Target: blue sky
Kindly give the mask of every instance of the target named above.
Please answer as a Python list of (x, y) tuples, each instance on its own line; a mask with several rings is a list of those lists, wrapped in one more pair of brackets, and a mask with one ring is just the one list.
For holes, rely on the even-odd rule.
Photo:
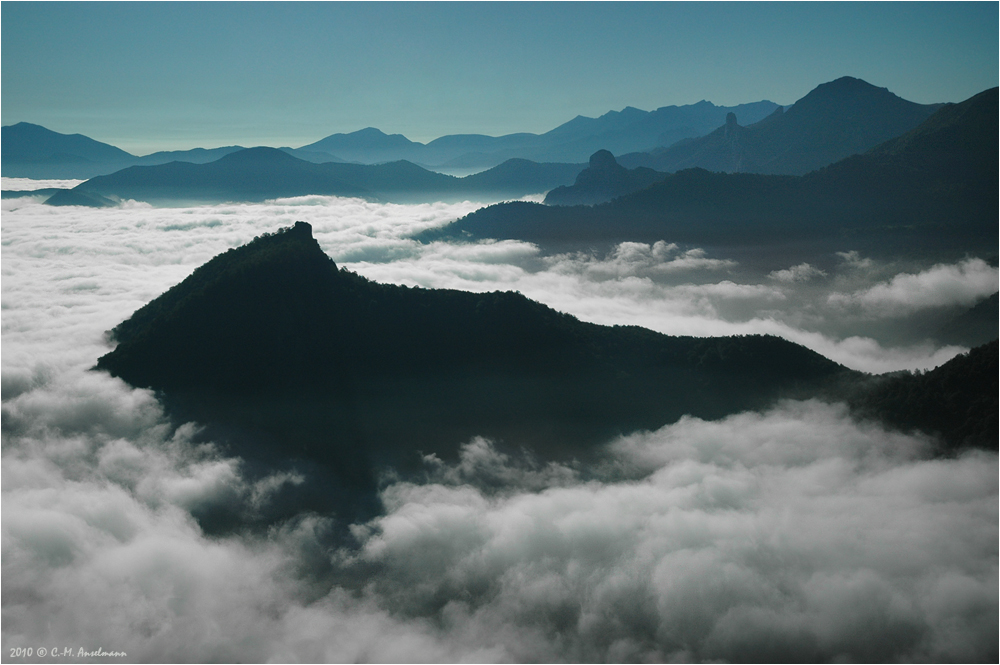
[(2, 2), (2, 123), (33, 122), (64, 133), (82, 133), (141, 155), (155, 150), (228, 145), (304, 145), (330, 134), (373, 126), (423, 142), (450, 133), (544, 132), (578, 115), (595, 116), (630, 105), (644, 110), (707, 99), (722, 106), (767, 99), (787, 106), (821, 83), (850, 74), (916, 102), (959, 101), (998, 83), (998, 3), (318, 3), (54, 3)]

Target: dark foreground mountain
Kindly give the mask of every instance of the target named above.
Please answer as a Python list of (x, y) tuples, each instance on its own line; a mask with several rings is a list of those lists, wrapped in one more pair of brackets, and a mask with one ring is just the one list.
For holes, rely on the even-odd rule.
[(662, 173), (643, 167), (627, 169), (618, 164), (611, 152), (603, 149), (591, 155), (588, 168), (580, 172), (572, 186), (557, 187), (548, 193), (544, 201), (545, 205), (590, 205), (607, 201), (645, 188), (664, 177)]
[(806, 348), (776, 338), (757, 336), (710, 339), (671, 337), (635, 327), (607, 327), (582, 322), (514, 293), (472, 293), (377, 284), (335, 266), (312, 237), (310, 225), (301, 223), (216, 257), (112, 331), (119, 345), (96, 365), (134, 385), (158, 390), (174, 417), (208, 424), (213, 437), (230, 441), (234, 453), (275, 466), (295, 460), (327, 472), (347, 496), (373, 496), (374, 469), (419, 462), (421, 452), (452, 458), (460, 444), (480, 434), (512, 447), (527, 446), (543, 459), (586, 456), (592, 447), (622, 432), (659, 427), (689, 413), (707, 419), (765, 406), (778, 397), (815, 395), (827, 382), (851, 373)]
[[(620, 433), (661, 427), (687, 414), (709, 419), (768, 406), (780, 397), (850, 396), (856, 412), (902, 427), (938, 432), (947, 446), (995, 445), (996, 413), (996, 343), (990, 362), (957, 360), (924, 376), (864, 377), (796, 344), (768, 336), (706, 338), (672, 337), (636, 327), (610, 327), (585, 323), (514, 293), (473, 293), (378, 284), (337, 267), (312, 238), (310, 226), (301, 222), (216, 257), (112, 330), (118, 347), (98, 360), (98, 367), (135, 385), (156, 390), (176, 422), (196, 421), (207, 426), (205, 438), (224, 444), (254, 469), (295, 468), (314, 480), (295, 491), (294, 509), (334, 510), (347, 520), (379, 510), (375, 501), (378, 469), (413, 472), (427, 453), (454, 460), (460, 445), (476, 436), (490, 437), (507, 451), (526, 447), (537, 460), (596, 459), (600, 445)], [(942, 389), (950, 396), (934, 410), (927, 406)], [(960, 413), (954, 409), (960, 403), (979, 405)]]
[(619, 161), (626, 166), (644, 166), (668, 173), (690, 168), (703, 168), (710, 171), (802, 175), (873, 147), (911, 130), (932, 115), (941, 106), (915, 104), (857, 78), (843, 77), (834, 81), (820, 85), (785, 111), (780, 108), (767, 118), (752, 124), (744, 118), (745, 127), (738, 124), (739, 116), (735, 113), (728, 114), (724, 125), (705, 136), (690, 139), (644, 154), (623, 155)]
[(336, 163), (314, 163), (299, 159), (279, 149), (260, 147), (230, 153), (213, 162), (202, 164), (179, 162), (147, 167), (131, 167), (109, 175), (95, 177), (77, 186), (73, 191), (113, 199), (133, 199), (159, 203), (174, 202), (262, 201), (267, 199), (311, 195), (331, 195), (360, 197), (389, 202), (406, 203), (458, 200), (477, 197), (487, 200), (499, 200), (543, 192), (572, 180), (582, 167), (571, 164), (538, 164), (521, 160), (514, 160), (484, 172), (460, 178), (429, 171), (409, 162), (401, 161), (375, 165)]
[(997, 246), (998, 154), (998, 97), (996, 87), (958, 104), (944, 106), (917, 128), (862, 155), (856, 155), (805, 176), (712, 173), (697, 168), (678, 172), (640, 191), (594, 207), (554, 207), (520, 202), (500, 204), (481, 209), (426, 237), (451, 235), (457, 237), (519, 239), (556, 247), (605, 245), (628, 240), (650, 242), (661, 240), (716, 246), (758, 246), (777, 243), (835, 241), (840, 248), (894, 251), (901, 248), (914, 251), (995, 252)]

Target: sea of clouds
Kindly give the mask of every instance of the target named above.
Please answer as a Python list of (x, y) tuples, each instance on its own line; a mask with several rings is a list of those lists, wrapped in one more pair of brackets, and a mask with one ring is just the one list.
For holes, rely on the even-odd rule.
[(417, 244), (409, 236), (474, 211), (478, 203), (401, 206), (323, 197), (189, 208), (154, 208), (136, 202), (105, 210), (48, 207), (31, 197), (2, 201), (2, 645), (5, 660), (13, 648), (121, 651), (128, 661), (606, 661), (691, 660), (996, 661), (998, 637), (998, 460), (993, 453), (973, 452), (942, 460), (929, 456), (930, 440), (851, 420), (842, 405), (786, 401), (763, 413), (743, 413), (715, 422), (690, 419), (609, 442), (598, 466), (587, 470), (502, 454), (487, 439), (471, 439), (453, 464), (428, 456), (424, 479), (383, 483), (384, 514), (338, 538), (335, 516), (307, 514), (259, 528), (208, 537), (191, 514), (223, 504), (252, 522), (296, 474), (258, 475), (197, 437), (198, 425), (171, 426), (154, 395), (88, 369), (109, 349), (104, 333), (214, 255), (299, 220), (310, 222), (321, 247), (340, 264), (379, 281), (468, 290), (515, 290), (585, 320), (694, 335), (772, 333), (799, 342), (853, 368), (874, 372), (935, 366), (964, 350), (893, 334), (928, 312), (958, 311), (997, 290), (997, 269), (976, 258), (940, 265), (883, 264), (844, 249), (828, 267), (799, 264), (758, 274), (701, 248), (627, 242), (605, 255), (574, 253), (549, 256), (522, 242)]

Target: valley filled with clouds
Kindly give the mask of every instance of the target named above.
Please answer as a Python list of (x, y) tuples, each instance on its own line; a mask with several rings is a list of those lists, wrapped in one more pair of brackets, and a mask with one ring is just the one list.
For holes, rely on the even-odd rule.
[[(712, 422), (692, 419), (608, 441), (595, 466), (539, 461), (478, 437), (466, 442), (457, 461), (426, 456), (424, 476), (401, 478), (383, 469), (380, 516), (345, 530), (334, 515), (304, 513), (280, 522), (259, 519), (287, 488), (307, 481), (293, 472), (263, 473), (199, 437), (198, 423), (170, 423), (155, 395), (90, 369), (110, 347), (104, 333), (221, 252), (300, 220), (309, 222), (321, 247), (337, 264), (380, 282), (475, 291), (513, 290), (586, 321), (609, 325), (638, 325), (672, 335), (774, 334), (804, 345), (852, 369), (874, 373), (935, 367), (967, 349), (933, 342), (935, 330), (997, 289), (998, 268), (976, 257), (948, 263), (873, 260), (847, 245), (816, 262), (774, 267), (711, 248), (661, 242), (620, 244), (608, 252), (545, 253), (531, 243), (507, 241), (419, 243), (411, 237), (480, 208), (476, 202), (403, 206), (312, 195), (263, 203), (163, 208), (132, 202), (110, 209), (56, 208), (30, 197), (3, 200), (3, 647), (57, 645), (128, 652), (128, 661), (272, 661), (363, 660), (414, 661), (855, 660), (995, 660), (997, 656), (997, 454), (976, 450), (946, 458), (932, 457), (930, 439), (853, 420), (843, 405), (792, 401)], [(215, 509), (248, 526), (206, 535), (194, 516)]]

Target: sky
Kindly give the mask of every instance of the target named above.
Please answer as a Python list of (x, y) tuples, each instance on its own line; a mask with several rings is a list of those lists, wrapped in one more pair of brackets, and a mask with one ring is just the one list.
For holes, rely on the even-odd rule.
[(81, 133), (140, 155), (162, 149), (243, 145), (302, 146), (331, 134), (373, 127), (424, 142), (446, 134), (544, 132), (580, 115), (593, 117), (629, 106), (645, 110), (706, 100), (724, 106), (768, 99), (787, 106), (820, 84), (849, 74), (919, 103), (958, 102), (997, 84), (998, 5), (994, 3), (304, 3), (2, 3), (2, 123), (32, 122), (62, 133)]

